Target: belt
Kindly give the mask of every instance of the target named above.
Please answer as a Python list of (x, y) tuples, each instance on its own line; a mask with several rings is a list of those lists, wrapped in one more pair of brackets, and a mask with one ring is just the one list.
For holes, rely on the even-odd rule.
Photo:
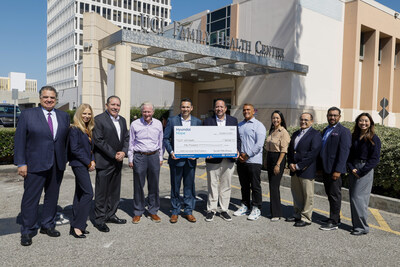
[(158, 150), (151, 152), (144, 152), (136, 151), (133, 153), (137, 154), (136, 153), (143, 155), (148, 155), (146, 156), (152, 155), (158, 152)]

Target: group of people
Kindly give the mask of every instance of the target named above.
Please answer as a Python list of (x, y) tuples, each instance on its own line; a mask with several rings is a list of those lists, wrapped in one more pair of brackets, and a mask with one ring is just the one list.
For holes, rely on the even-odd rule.
[(366, 234), (370, 231), (367, 222), (368, 215), (367, 211), (373, 182), (373, 171), (379, 162), (381, 143), (378, 137), (375, 133), (374, 122), (370, 114), (362, 113), (356, 117), (353, 134), (339, 122), (341, 117), (341, 110), (336, 107), (330, 107), (327, 112), (328, 125), (322, 133), (311, 127), (313, 123), (313, 114), (305, 112), (300, 115), (300, 129), (290, 137), (286, 129), (286, 125), (283, 115), (280, 111), (273, 111), (271, 118), (272, 124), (264, 146), (267, 153), (267, 168), (269, 181), (271, 221), (278, 221), (282, 216), (279, 187), (285, 164), (285, 158), (286, 154), (291, 177), (291, 190), (293, 198), (294, 214), (285, 221), (294, 222), (294, 226), (303, 227), (311, 224), (314, 198), (314, 181), (317, 173), (321, 172), (326, 193), (328, 197), (330, 209), (329, 218), (322, 220), (321, 230), (336, 230), (340, 224), (340, 216), (342, 193), (341, 195), (342, 179), (344, 174), (349, 173), (349, 189), (352, 225), (351, 234), (357, 236)]
[[(121, 99), (117, 96), (110, 96), (105, 105), (106, 110), (95, 118), (90, 104), (82, 104), (76, 111), (71, 126), (68, 114), (56, 109), (57, 92), (52, 86), (43, 86), (40, 91), (40, 107), (24, 110), (20, 116), (15, 135), (14, 162), (18, 167), (18, 174), (24, 177), (24, 192), (21, 204), (21, 245), (29, 246), (40, 227), (40, 232), (54, 238), (61, 235), (54, 227), (60, 186), (68, 160), (76, 179), (76, 187), (73, 202), (73, 215), (70, 226), (70, 235), (76, 238), (85, 238), (89, 233), (86, 229), (93, 196), (95, 200), (93, 224), (100, 232), (110, 232), (107, 223), (125, 224), (127, 221), (116, 216), (120, 198), (122, 160), (128, 156), (129, 167), (133, 169), (134, 182), (133, 213), (132, 223), (138, 224), (147, 207), (148, 217), (157, 224), (162, 220), (157, 214), (160, 208), (159, 187), (159, 177), (165, 149), (169, 155), (168, 162), (170, 171), (171, 193), (171, 212), (170, 223), (177, 223), (180, 213), (188, 222), (196, 223), (193, 213), (196, 204), (195, 181), (196, 158), (176, 158), (174, 151), (174, 126), (237, 126), (237, 155), (232, 158), (206, 158), (208, 193), (206, 221), (211, 222), (217, 214), (226, 221), (233, 220), (228, 213), (231, 193), (231, 181), (236, 162), (241, 189), (242, 205), (232, 214), (236, 216), (248, 215), (248, 220), (256, 220), (261, 216), (262, 196), (260, 175), (263, 162), (263, 148), (267, 151), (266, 160), (269, 180), (271, 221), (279, 221), (282, 217), (279, 186), (287, 161), (292, 177), (292, 191), (294, 203), (294, 215), (286, 220), (295, 222), (295, 226), (310, 226), (313, 206), (314, 182), (318, 161), (322, 163), (324, 182), (330, 205), (330, 217), (321, 227), (322, 231), (337, 229), (340, 222), (340, 213), (342, 176), (348, 168), (351, 174), (350, 183), (350, 194), (353, 228), (352, 235), (368, 234), (367, 210), (373, 179), (373, 168), (379, 163), (380, 141), (374, 132), (374, 123), (369, 113), (363, 113), (358, 116), (353, 134), (339, 123), (341, 110), (334, 107), (329, 109), (327, 116), (329, 124), (322, 134), (311, 127), (313, 120), (312, 113), (302, 113), (300, 119), (300, 130), (289, 136), (283, 114), (279, 111), (273, 111), (271, 118), (272, 122), (268, 136), (265, 126), (255, 118), (255, 110), (252, 104), (243, 104), (244, 121), (238, 123), (237, 119), (227, 114), (227, 107), (224, 100), (218, 98), (214, 107), (215, 115), (202, 121), (191, 115), (194, 106), (189, 98), (182, 99), (180, 103), (180, 115), (168, 118), (165, 129), (160, 121), (154, 118), (154, 105), (148, 101), (141, 105), (142, 117), (133, 121), (128, 131), (126, 121), (120, 114)], [(43, 188), (45, 193), (40, 226), (38, 219), (38, 206)], [(89, 172), (96, 170), (95, 189), (93, 193)], [(147, 179), (148, 197), (143, 191)], [(179, 196), (183, 182), (183, 199)]]

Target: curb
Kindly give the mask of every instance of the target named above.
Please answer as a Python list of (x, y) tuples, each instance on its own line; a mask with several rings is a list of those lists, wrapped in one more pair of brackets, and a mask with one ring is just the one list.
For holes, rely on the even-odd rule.
[[(392, 213), (400, 214), (400, 200), (398, 199), (378, 195), (374, 194), (371, 194), (369, 203), (369, 207), (372, 208), (386, 211)], [(314, 190), (315, 194), (327, 197), (325, 191), (324, 184), (320, 182), (315, 181)], [(291, 176), (284, 174), (281, 181), (281, 186), (291, 188)], [(342, 200), (349, 202), (349, 189), (342, 187)], [(268, 176), (267, 171), (261, 171), (261, 181), (268, 182)]]

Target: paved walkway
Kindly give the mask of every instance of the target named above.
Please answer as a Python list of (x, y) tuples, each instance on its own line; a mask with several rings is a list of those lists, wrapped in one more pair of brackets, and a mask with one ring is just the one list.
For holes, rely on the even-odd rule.
[[(227, 222), (218, 217), (211, 222), (204, 222), (207, 188), (204, 162), (200, 162), (196, 174), (196, 189), (198, 200), (194, 214), (198, 222), (193, 224), (180, 217), (177, 224), (169, 224), (170, 208), (169, 197), (170, 189), (168, 164), (164, 165), (161, 169), (160, 188), (161, 202), (160, 216), (163, 222), (156, 224), (145, 217), (136, 225), (129, 223), (132, 216), (133, 175), (131, 170), (125, 165), (123, 172), (120, 209), (117, 216), (129, 220), (127, 225), (110, 225), (110, 233), (102, 233), (96, 230), (90, 221), (87, 229), (91, 232), (85, 240), (79, 240), (68, 235), (69, 223), (56, 227), (63, 234), (58, 238), (52, 238), (39, 234), (33, 238), (33, 244), (29, 247), (22, 247), (19, 243), (20, 238), (19, 227), (16, 223), (23, 191), (23, 181), (17, 177), (15, 167), (1, 168), (0, 181), (0, 262), (4, 266), (38, 265), (42, 266), (67, 265), (97, 265), (120, 266), (132, 265), (149, 266), (168, 266), (172, 265), (189, 266), (229, 265), (236, 266), (264, 265), (359, 266), (371, 265), (388, 266), (400, 266), (400, 215), (370, 209), (368, 221), (372, 229), (368, 235), (357, 237), (350, 235), (351, 224), (349, 203), (344, 202), (342, 209), (342, 224), (338, 231), (320, 231), (318, 220), (325, 218), (329, 209), (328, 200), (324, 197), (316, 196), (312, 225), (304, 228), (294, 228), (292, 223), (281, 221), (273, 223), (268, 218), (269, 208), (268, 183), (263, 183), (263, 204), (262, 217), (256, 221), (249, 221), (244, 217), (233, 217), (232, 222)], [(65, 174), (60, 194), (59, 207), (65, 218), (71, 216), (71, 206), (74, 189), (74, 175), (69, 167)], [(240, 189), (237, 176), (234, 176), (230, 210), (231, 214), (241, 202)], [(292, 212), (292, 200), (289, 188), (281, 187), (284, 216), (290, 216)], [(94, 184), (94, 173), (91, 180)]]

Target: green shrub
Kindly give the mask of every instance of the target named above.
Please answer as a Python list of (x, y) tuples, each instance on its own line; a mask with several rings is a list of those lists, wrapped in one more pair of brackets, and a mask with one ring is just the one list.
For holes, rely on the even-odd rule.
[[(168, 118), (169, 116), (169, 109), (161, 109), (155, 108), (154, 114), (153, 117), (161, 121), (163, 117)], [(130, 111), (130, 122), (132, 122), (136, 116), (136, 119), (142, 117), (140, 107), (132, 107)]]
[(14, 148), (14, 141), (15, 129), (13, 128), (7, 129), (9, 128), (0, 128), (0, 164), (12, 164), (13, 162)]
[[(400, 198), (400, 142), (399, 144), (400, 136), (400, 129), (375, 124), (376, 135), (380, 138), (382, 144), (380, 162), (374, 171), (374, 176), (373, 193), (398, 198)], [(313, 128), (322, 131), (327, 126), (327, 122), (323, 124), (313, 124)], [(352, 133), (354, 126), (354, 122), (341, 122), (342, 125), (350, 129)], [(291, 127), (287, 129), (290, 135), (295, 131), (299, 129), (299, 127)], [(343, 185), (347, 186), (347, 181), (345, 180)]]
[(76, 111), (76, 109), (72, 109), (74, 110), (68, 110), (66, 111), (70, 117), (71, 124), (73, 122), (73, 118)]
[[(169, 114), (169, 109), (157, 109), (156, 107), (153, 117), (162, 121), (162, 117), (165, 116), (166, 116), (167, 119)], [(139, 118), (141, 117), (141, 111), (139, 107), (132, 107), (130, 111), (130, 124), (134, 119), (134, 117)], [(76, 110), (67, 110), (66, 112), (70, 115), (71, 123), (73, 122), (73, 117), (75, 113)]]

